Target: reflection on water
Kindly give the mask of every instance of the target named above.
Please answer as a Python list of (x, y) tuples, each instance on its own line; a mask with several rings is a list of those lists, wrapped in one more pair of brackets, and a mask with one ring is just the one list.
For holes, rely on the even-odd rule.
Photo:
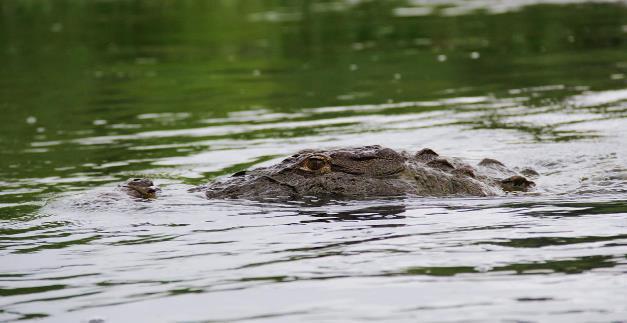
[[(94, 2), (17, 0), (0, 3), (0, 191), (0, 321), (30, 320), (78, 322), (101, 318), (107, 322), (128, 321), (199, 322), (222, 321), (439, 321), (508, 319), (522, 321), (617, 321), (626, 318), (627, 221), (626, 79), (627, 9), (621, 1), (312, 1), (98, 1)], [(209, 201), (185, 189), (246, 168), (273, 163), (298, 149), (377, 144), (413, 151), (425, 147), (475, 163), (485, 157), (497, 158), (512, 168), (532, 167), (541, 173), (535, 194), (485, 199), (407, 198), (359, 201), (296, 201), (281, 204), (244, 201)], [(150, 176), (163, 187), (163, 198), (146, 203), (101, 199), (118, 181), (135, 176)]]

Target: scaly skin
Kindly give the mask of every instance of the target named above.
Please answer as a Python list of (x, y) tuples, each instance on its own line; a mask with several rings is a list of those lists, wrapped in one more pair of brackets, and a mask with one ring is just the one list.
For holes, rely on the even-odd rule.
[[(441, 157), (431, 149), (426, 148), (411, 154), (375, 145), (361, 147), (324, 150), (304, 150), (285, 159), (276, 165), (239, 172), (231, 176), (198, 188), (191, 189), (190, 192), (204, 191), (209, 199), (231, 198), (255, 200), (266, 199), (296, 199), (306, 197), (322, 197), (354, 199), (376, 197), (403, 196), (493, 196), (515, 191), (530, 191), (536, 184), (494, 159), (484, 159), (475, 168), (458, 159)], [(147, 199), (155, 198), (158, 190), (149, 179), (133, 179), (120, 188), (132, 197)], [(525, 175), (537, 176), (534, 170), (526, 169)]]
[(457, 159), (441, 157), (431, 149), (424, 149), (412, 155), (406, 152), (399, 152), (380, 146), (365, 146), (361, 147), (326, 150), (305, 150), (291, 156), (276, 165), (241, 172), (197, 190), (204, 190), (208, 198), (275, 199), (292, 199), (310, 196), (321, 197), (348, 198), (354, 199), (372, 197), (401, 196), (487, 196), (500, 195), (510, 191), (529, 191), (535, 184), (493, 159), (484, 159), (477, 167), (473, 167)]
[(135, 179), (128, 180), (126, 184), (119, 186), (120, 190), (124, 192), (128, 195), (132, 197), (144, 199), (154, 199), (159, 189), (155, 187), (152, 181), (148, 179), (142, 178), (135, 178)]

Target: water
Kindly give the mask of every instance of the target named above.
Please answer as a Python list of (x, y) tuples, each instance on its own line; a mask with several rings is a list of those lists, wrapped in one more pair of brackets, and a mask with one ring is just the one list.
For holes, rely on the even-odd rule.
[[(0, 2), (0, 265), (0, 321), (35, 320), (42, 322), (218, 322), (504, 321), (622, 321), (627, 319), (627, 113), (627, 6), (622, 1), (386, 1), (36, 1), (19, 0)], [(358, 201), (295, 201), (288, 203), (207, 200), (184, 189), (251, 166), (270, 164), (299, 149), (377, 144), (412, 151), (425, 147), (472, 162), (492, 156), (512, 167), (532, 167), (541, 173), (535, 194), (490, 198), (404, 198)], [(151, 202), (103, 201), (98, 198), (122, 180), (147, 175), (163, 187), (163, 198)]]

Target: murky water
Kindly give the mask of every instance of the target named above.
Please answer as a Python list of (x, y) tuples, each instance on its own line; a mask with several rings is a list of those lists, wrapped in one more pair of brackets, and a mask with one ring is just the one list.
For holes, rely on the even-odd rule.
[[(621, 1), (275, 1), (15, 1), (0, 2), (0, 297), (0, 322), (33, 319), (45, 322), (215, 322), (481, 321), (620, 321), (627, 320), (627, 6)], [(535, 194), (487, 198), (404, 198), (358, 201), (295, 201), (288, 203), (207, 200), (184, 189), (245, 168), (272, 163), (300, 149), (363, 145), (376, 144), (412, 151), (425, 147), (472, 162), (491, 156), (512, 167), (532, 167), (541, 173)], [(98, 192), (109, 191), (119, 182), (135, 175), (151, 177), (163, 187), (163, 198), (150, 202), (98, 202)]]

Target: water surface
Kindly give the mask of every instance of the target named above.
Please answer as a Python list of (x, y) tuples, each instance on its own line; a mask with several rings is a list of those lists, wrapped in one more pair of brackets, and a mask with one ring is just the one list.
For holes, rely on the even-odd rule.
[[(0, 321), (83, 322), (100, 319), (106, 322), (228, 322), (499, 321), (619, 321), (627, 319), (627, 7), (620, 1), (202, 1), (15, 1), (0, 2), (0, 249)], [(295, 201), (288, 203), (207, 200), (184, 189), (253, 166), (270, 164), (300, 149), (349, 146), (375, 144), (411, 151), (426, 147), (475, 163), (485, 157), (496, 158), (511, 167), (532, 167), (541, 173), (535, 193), (494, 198), (404, 198), (358, 201)], [(151, 177), (164, 188), (164, 198), (149, 202), (89, 203), (124, 179), (139, 176)]]

